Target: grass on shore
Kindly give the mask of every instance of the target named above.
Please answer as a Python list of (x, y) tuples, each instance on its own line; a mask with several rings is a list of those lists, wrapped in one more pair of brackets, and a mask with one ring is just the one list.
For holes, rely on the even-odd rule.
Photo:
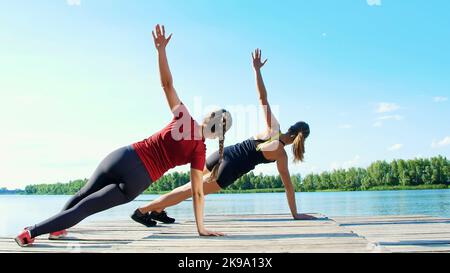
[[(333, 189), (310, 191), (306, 192), (334, 192), (367, 191), (389, 191), (412, 190), (418, 190), (449, 189), (450, 187), (449, 185), (439, 184), (441, 185), (428, 185), (406, 186), (378, 186), (363, 190), (361, 189)], [(240, 190), (223, 190), (218, 194), (228, 194), (251, 193), (274, 193), (285, 192), (285, 188), (275, 188), (271, 189), (262, 189)], [(164, 192), (147, 192), (144, 194), (164, 194), (170, 191), (166, 191)]]
[[(382, 186), (374, 187), (367, 189), (331, 189), (311, 191), (296, 191), (299, 192), (346, 192), (369, 191), (390, 191), (413, 190), (431, 190), (446, 189), (450, 189), (450, 185), (441, 184), (437, 185), (428, 185), (406, 186)], [(268, 189), (261, 189), (239, 190), (222, 190), (217, 194), (233, 194), (256, 193), (276, 193), (285, 192), (285, 188), (272, 188)], [(160, 195), (165, 194), (171, 191), (147, 191), (142, 194), (156, 194)], [(19, 195), (27, 195), (24, 191), (19, 193), (13, 193)], [(52, 194), (33, 194), (36, 195), (54, 195)], [(8, 195), (8, 193), (1, 193), (0, 195)], [(60, 194), (63, 195), (74, 195), (72, 194)]]

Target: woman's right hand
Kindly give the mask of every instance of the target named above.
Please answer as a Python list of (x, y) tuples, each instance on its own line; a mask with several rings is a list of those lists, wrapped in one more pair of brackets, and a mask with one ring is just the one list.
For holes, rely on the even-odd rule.
[(263, 63), (261, 60), (261, 51), (260, 49), (256, 49), (253, 53), (252, 51), (253, 65), (255, 70), (259, 70), (266, 64), (267, 60), (267, 58)]
[(157, 24), (154, 31), (152, 31), (152, 35), (154, 40), (155, 46), (157, 50), (165, 49), (165, 48), (169, 42), (172, 36), (172, 34), (171, 33), (167, 39), (165, 36), (165, 30), (164, 25), (160, 26), (161, 25)]
[(294, 216), (294, 219), (297, 220), (317, 220), (317, 218), (313, 216), (306, 214), (298, 214)]
[(213, 237), (226, 236), (223, 233), (211, 231), (204, 229), (200, 231), (199, 230), (199, 235), (202, 236), (208, 236)]

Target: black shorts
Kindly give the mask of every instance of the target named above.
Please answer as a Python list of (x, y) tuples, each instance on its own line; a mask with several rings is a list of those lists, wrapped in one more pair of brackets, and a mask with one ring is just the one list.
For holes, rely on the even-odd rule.
[[(226, 152), (224, 152), (224, 157), (220, 166), (219, 165), (218, 174), (216, 181), (221, 188), (225, 189), (232, 184), (243, 175), (249, 171), (238, 171), (238, 162), (230, 160), (226, 155)], [(206, 168), (211, 172), (216, 165), (218, 164), (219, 160), (219, 152), (217, 151), (209, 156), (206, 161)]]

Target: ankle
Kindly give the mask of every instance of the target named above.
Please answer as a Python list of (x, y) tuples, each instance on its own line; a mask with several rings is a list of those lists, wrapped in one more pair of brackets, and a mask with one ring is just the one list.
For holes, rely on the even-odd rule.
[(146, 212), (143, 208), (138, 208), (137, 211), (143, 215), (147, 214), (147, 210)]

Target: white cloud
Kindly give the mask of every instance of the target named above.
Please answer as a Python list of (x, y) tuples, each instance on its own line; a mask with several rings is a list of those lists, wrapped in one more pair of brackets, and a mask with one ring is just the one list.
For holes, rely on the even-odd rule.
[(401, 149), (402, 147), (403, 149), (403, 144), (395, 144), (388, 148), (389, 151), (396, 151)]
[(370, 6), (381, 6), (382, 4), (381, 0), (367, 0), (367, 4)]
[(432, 144), (432, 148), (439, 148), (443, 147), (448, 146), (450, 145), (450, 136), (448, 136), (443, 139), (439, 141), (433, 141)]
[(379, 128), (383, 126), (383, 122), (380, 121), (376, 121), (373, 125), (373, 127)]
[(376, 120), (378, 121), (382, 121), (391, 120), (400, 121), (404, 119), (404, 117), (400, 115), (385, 115), (387, 116), (382, 116), (377, 118)]
[(435, 97), (433, 98), (434, 102), (440, 103), (438, 102), (444, 102), (448, 101), (448, 97), (436, 96), (438, 97)]
[(353, 167), (354, 167), (360, 163), (361, 156), (357, 155), (352, 159), (347, 161), (341, 162), (343, 163), (335, 162), (331, 163), (331, 169), (335, 170), (340, 169), (347, 169)]
[(66, 0), (67, 4), (70, 6), (80, 6), (81, 4), (81, 0)]
[(382, 102), (383, 103), (378, 103), (376, 111), (378, 113), (386, 113), (395, 111), (399, 109), (400, 107), (400, 106), (394, 103), (390, 103)]
[(389, 120), (396, 121), (400, 121), (404, 119), (404, 117), (400, 115), (384, 115), (386, 116), (381, 116), (376, 118), (374, 123), (373, 126), (374, 127), (378, 128), (383, 126), (385, 121), (391, 121)]
[(341, 124), (343, 125), (339, 125), (339, 129), (351, 129), (353, 126), (349, 124)]

